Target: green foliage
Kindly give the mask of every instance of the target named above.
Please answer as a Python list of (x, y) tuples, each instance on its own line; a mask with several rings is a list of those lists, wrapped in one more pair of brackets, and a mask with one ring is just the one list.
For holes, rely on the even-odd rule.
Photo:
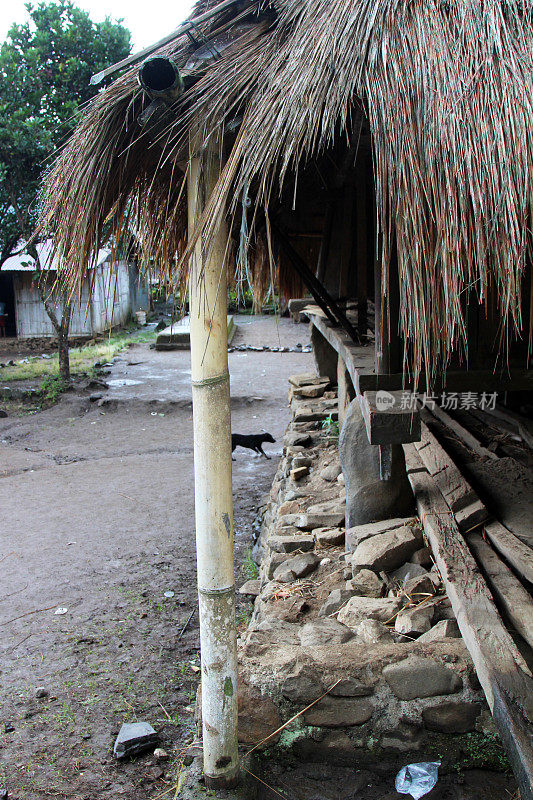
[(89, 86), (90, 75), (125, 57), (130, 52), (130, 34), (121, 24), (113, 22), (108, 18), (102, 23), (93, 23), (87, 13), (73, 5), (69, 0), (60, 0), (51, 3), (26, 4), (30, 21), (20, 25), (14, 24), (0, 50), (0, 265), (15, 249), (20, 238), (27, 238), (34, 228), (38, 210), (38, 196), (42, 175), (47, 162), (71, 131), (81, 108), (97, 92), (97, 88)]
[(242, 289), (238, 291), (234, 288), (229, 288), (227, 296), (228, 311), (235, 312), (242, 311), (240, 312), (251, 311), (253, 307), (253, 296), (249, 288)]
[(338, 421), (333, 420), (332, 414), (330, 414), (322, 421), (322, 428), (326, 434), (327, 438), (339, 438), (339, 425)]
[(65, 383), (60, 377), (46, 377), (41, 385), (40, 394), (43, 402), (54, 404), (57, 402), (60, 396), (68, 387), (68, 383)]
[(249, 546), (245, 552), (245, 554), (242, 566), (242, 571), (245, 576), (250, 579), (256, 579), (259, 573), (259, 569), (252, 556), (252, 550)]

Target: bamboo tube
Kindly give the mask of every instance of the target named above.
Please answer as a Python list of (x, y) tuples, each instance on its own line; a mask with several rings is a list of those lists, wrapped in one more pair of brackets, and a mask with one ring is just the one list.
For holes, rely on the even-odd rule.
[[(196, 534), (200, 625), (204, 777), (208, 788), (234, 787), (239, 777), (237, 738), (237, 671), (234, 576), (230, 398), (227, 353), (227, 322), (225, 253), (227, 240), (225, 222), (221, 219), (216, 237), (206, 257), (198, 243), (191, 260), (189, 283), (191, 358), (193, 402)], [(218, 177), (220, 168), (218, 143), (211, 143), (203, 154), (197, 152), (192, 139), (189, 170), (188, 196), (189, 231), (193, 228)]]

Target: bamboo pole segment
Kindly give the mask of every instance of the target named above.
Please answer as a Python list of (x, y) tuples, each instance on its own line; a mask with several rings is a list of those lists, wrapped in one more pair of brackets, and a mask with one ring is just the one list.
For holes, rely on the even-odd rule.
[[(230, 396), (227, 354), (226, 229), (222, 218), (217, 234), (206, 255), (199, 240), (191, 259), (189, 278), (190, 326), (194, 441), (195, 505), (201, 656), (202, 708), (204, 773), (206, 785), (211, 788), (231, 787), (237, 783), (239, 776), (237, 741), (237, 668), (234, 579)], [(197, 139), (191, 141), (188, 189), (189, 231), (193, 228), (219, 175), (220, 163), (218, 145), (215, 141), (201, 154), (195, 146)]]

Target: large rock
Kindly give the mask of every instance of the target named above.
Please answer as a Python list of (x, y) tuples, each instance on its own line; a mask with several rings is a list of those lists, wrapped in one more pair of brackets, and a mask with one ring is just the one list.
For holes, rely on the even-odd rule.
[(319, 544), (325, 547), (330, 547), (343, 545), (345, 540), (345, 531), (341, 528), (322, 528), (313, 529), (312, 532)]
[(304, 714), (304, 724), (321, 727), (348, 727), (362, 725), (370, 719), (374, 710), (371, 702), (365, 698), (355, 698), (333, 697), (328, 695), (313, 706)]
[(419, 577), (428, 574), (428, 570), (418, 564), (407, 562), (391, 573), (390, 578), (403, 585), (408, 581), (413, 578)]
[(353, 638), (353, 633), (349, 628), (333, 619), (326, 618), (307, 623), (303, 625), (299, 632), (299, 636), (302, 647), (336, 646), (344, 643)]
[(462, 678), (449, 669), (432, 659), (415, 656), (411, 656), (397, 663), (387, 665), (383, 670), (383, 675), (394, 693), (400, 700), (410, 700), (414, 699), (454, 693), (462, 688)]
[(428, 643), (448, 638), (461, 638), (460, 631), (456, 620), (447, 619), (440, 621), (418, 639), (418, 642), (424, 643)]
[(312, 466), (312, 460), (309, 456), (301, 455), (297, 455), (293, 457), (292, 464), (293, 469), (304, 467), (308, 467)]
[(385, 481), (380, 479), (380, 454), (379, 447), (371, 445), (368, 440), (365, 423), (360, 408), (359, 402), (356, 398), (350, 403), (342, 429), (339, 441), (339, 452), (342, 469), (345, 479), (347, 495), (346, 512), (346, 524), (347, 528), (373, 521), (398, 516), (406, 516), (412, 512), (414, 505), (413, 496), (406, 474), (403, 448), (399, 445), (392, 445), (391, 477)]
[(317, 385), (330, 382), (321, 377), (315, 372), (307, 372), (305, 373), (300, 373), (289, 376), (288, 380), (291, 385), (295, 387), (310, 386)]
[(133, 723), (123, 723), (114, 744), (114, 754), (117, 759), (136, 756), (146, 751), (154, 748), (157, 742), (158, 736), (156, 732), (150, 724), (145, 722), (137, 722)]
[(349, 599), (353, 596), (353, 592), (345, 589), (338, 588), (333, 590), (329, 595), (326, 600), (320, 608), (318, 614), (319, 617), (328, 617), (343, 607)]
[(268, 559), (265, 563), (265, 569), (268, 580), (273, 580), (274, 573), (278, 566), (284, 562), (288, 557), (287, 552), (279, 553), (272, 551), (268, 557)]
[(284, 441), (287, 446), (292, 446), (309, 447), (312, 443), (312, 437), (308, 433), (302, 432), (294, 432), (286, 434)]
[(298, 625), (285, 622), (272, 616), (259, 622), (253, 623), (249, 626), (246, 635), (246, 644), (258, 645), (268, 643), (268, 644), (278, 646), (282, 644), (289, 645), (299, 645), (298, 632)]
[(433, 574), (430, 573), (409, 579), (404, 585), (404, 593), (415, 599), (422, 600), (424, 595), (434, 595), (438, 585)]
[(329, 693), (331, 696), (348, 697), (359, 697), (372, 695), (374, 690), (372, 686), (361, 682), (353, 678), (346, 678), (337, 683), (331, 690)]
[(407, 526), (403, 526), (394, 530), (371, 537), (358, 545), (351, 558), (351, 564), (355, 575), (360, 568), (367, 568), (377, 571), (383, 570), (387, 571), (395, 569), (403, 563), (418, 548), (418, 542), (411, 528)]
[(346, 537), (346, 546), (347, 550), (353, 552), (361, 542), (375, 535), (387, 532), (406, 525), (412, 527), (416, 525), (416, 519), (412, 517), (403, 518), (402, 517), (354, 526), (346, 529), (345, 533)]
[(341, 469), (340, 464), (336, 463), (323, 468), (320, 473), (320, 477), (329, 482), (336, 481), (338, 477), (341, 473)]
[(396, 616), (395, 629), (398, 633), (410, 636), (417, 636), (430, 630), (434, 612), (433, 606), (422, 606), (404, 609)]
[(393, 638), (390, 629), (381, 622), (374, 619), (363, 619), (352, 628), (357, 639), (366, 644), (372, 644), (393, 642)]
[(312, 535), (300, 534), (292, 534), (290, 535), (285, 535), (273, 536), (268, 539), (268, 546), (274, 551), (280, 553), (287, 553), (299, 550), (304, 552), (312, 550), (315, 544), (314, 538)]
[(298, 579), (304, 578), (315, 570), (320, 562), (320, 558), (313, 553), (303, 553), (288, 559), (281, 564), (274, 572), (274, 580), (284, 583), (291, 582)]
[(314, 669), (307, 665), (297, 665), (293, 672), (287, 675), (281, 685), (281, 691), (284, 697), (294, 702), (303, 703), (307, 704), (315, 700), (323, 694), (324, 690), (319, 675)]
[(305, 514), (300, 515), (299, 519), (293, 523), (298, 527), (304, 529), (313, 529), (323, 527), (333, 528), (344, 525), (345, 511), (345, 505), (344, 500), (335, 499), (327, 502), (312, 505), (308, 508)]
[(256, 579), (250, 579), (243, 584), (239, 589), (239, 594), (247, 596), (251, 596), (255, 597), (259, 595), (261, 590), (260, 584), (260, 580)]
[(352, 592), (353, 595), (363, 596), (375, 598), (381, 598), (384, 588), (384, 583), (374, 572), (368, 569), (361, 569), (353, 578), (346, 583), (346, 589)]
[(351, 598), (346, 605), (338, 614), (338, 621), (351, 628), (355, 628), (360, 621), (364, 619), (373, 619), (384, 623), (393, 619), (403, 605), (400, 600), (396, 598), (387, 598), (379, 599), (355, 596)]
[(422, 716), (425, 726), (430, 730), (442, 733), (461, 734), (474, 730), (477, 717), (481, 712), (481, 703), (457, 702), (447, 702), (438, 705), (425, 708), (422, 712)]

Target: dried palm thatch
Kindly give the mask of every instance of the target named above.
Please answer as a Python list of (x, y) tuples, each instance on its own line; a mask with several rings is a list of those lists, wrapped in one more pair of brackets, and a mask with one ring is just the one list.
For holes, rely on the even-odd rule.
[[(155, 138), (134, 122), (145, 104), (133, 69), (98, 96), (48, 176), (42, 220), (51, 230), (68, 279), (73, 286), (100, 245), (108, 223), (117, 234), (129, 218), (141, 232), (145, 255), (164, 273), (177, 269), (186, 276), (186, 231), (182, 173), (175, 163), (186, 154), (190, 120), (201, 120), (204, 139), (225, 124), (242, 119), (220, 179), (195, 232), (208, 240), (225, 208), (235, 215), (244, 193), (252, 190), (257, 204), (267, 210), (287, 176), (297, 174), (298, 166), (349, 133), (355, 107), (364, 107), (372, 134), (378, 223), (383, 260), (383, 294), (386, 299), (392, 246), (396, 242), (400, 280), (401, 326), (406, 342), (406, 358), (416, 375), (424, 364), (429, 381), (459, 344), (466, 348), (465, 298), (474, 292), (483, 303), (490, 289), (496, 298), (501, 319), (501, 344), (522, 331), (521, 284), (531, 253), (533, 189), (533, 36), (532, 0), (271, 0), (273, 16), (236, 30), (233, 42), (176, 104), (170, 122)], [(191, 50), (184, 38), (164, 50), (183, 65)], [(264, 288), (269, 259), (263, 259), (256, 279)], [(203, 31), (212, 36), (217, 20)]]

